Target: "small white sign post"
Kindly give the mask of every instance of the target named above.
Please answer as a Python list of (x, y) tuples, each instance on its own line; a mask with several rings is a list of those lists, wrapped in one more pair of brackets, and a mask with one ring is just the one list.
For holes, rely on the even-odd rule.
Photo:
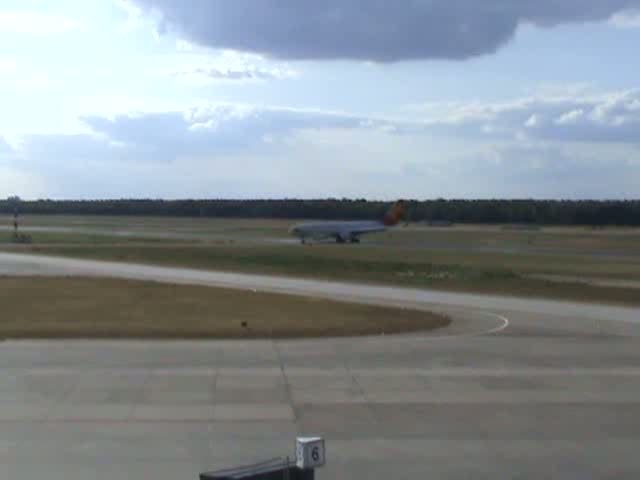
[(296, 440), (296, 466), (301, 469), (312, 469), (320, 467), (325, 464), (325, 443), (323, 438), (319, 437), (298, 437)]

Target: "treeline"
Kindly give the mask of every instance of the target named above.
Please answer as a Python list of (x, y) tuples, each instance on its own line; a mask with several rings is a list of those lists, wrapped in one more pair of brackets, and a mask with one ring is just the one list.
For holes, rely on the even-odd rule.
[[(0, 214), (12, 214), (17, 206), (21, 214), (127, 215), (195, 217), (317, 219), (380, 219), (391, 205), (387, 202), (343, 199), (299, 200), (292, 199), (272, 200), (152, 200), (121, 199), (117, 200), (46, 200), (22, 201), (12, 198), (0, 202)], [(449, 221), (455, 223), (514, 223), (564, 225), (613, 225), (640, 226), (640, 201), (578, 201), (532, 200), (441, 200), (409, 201), (409, 221)]]

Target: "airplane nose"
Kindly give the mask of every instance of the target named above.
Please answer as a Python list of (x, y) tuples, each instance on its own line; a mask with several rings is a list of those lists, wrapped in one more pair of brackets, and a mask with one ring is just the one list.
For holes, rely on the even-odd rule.
[(299, 234), (299, 230), (298, 228), (294, 226), (295, 227), (291, 227), (288, 232), (289, 232), (290, 235), (295, 235)]

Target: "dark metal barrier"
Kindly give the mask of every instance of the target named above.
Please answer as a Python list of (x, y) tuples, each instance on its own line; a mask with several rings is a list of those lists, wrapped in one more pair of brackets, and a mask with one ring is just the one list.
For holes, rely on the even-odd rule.
[(315, 469), (299, 469), (295, 462), (288, 459), (277, 459), (252, 465), (200, 474), (200, 480), (300, 480), (314, 480), (315, 476)]
[(275, 459), (252, 465), (222, 470), (214, 472), (200, 474), (200, 480), (315, 480), (315, 468), (322, 467), (325, 463), (325, 443), (322, 437), (297, 437), (296, 444), (295, 460), (290, 460), (289, 457)]

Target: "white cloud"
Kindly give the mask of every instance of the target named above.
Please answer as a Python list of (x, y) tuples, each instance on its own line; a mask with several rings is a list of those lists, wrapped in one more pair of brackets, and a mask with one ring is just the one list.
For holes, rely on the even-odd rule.
[(406, 166), (416, 181), (425, 184), (429, 178), (437, 178), (439, 190), (443, 188), (445, 197), (481, 198), (598, 199), (623, 198), (637, 198), (637, 186), (640, 181), (640, 170), (636, 163), (640, 158), (640, 153), (635, 149), (629, 148), (619, 151), (606, 146), (580, 145), (561, 146), (542, 143), (513, 144), (508, 142), (475, 147), (473, 151), (450, 156), (445, 165), (426, 160), (410, 163)]
[[(182, 157), (211, 155), (222, 152), (247, 151), (263, 148), (299, 130), (337, 128), (354, 129), (378, 127), (381, 122), (371, 125), (364, 125), (364, 118), (339, 113), (287, 108), (236, 104), (208, 104), (181, 111), (149, 113), (120, 114), (110, 118), (99, 116), (86, 116), (81, 119), (98, 135), (72, 139), (68, 136), (61, 144), (59, 139), (36, 137), (31, 139), (31, 144), (42, 145), (43, 151), (51, 150), (51, 142), (56, 141), (53, 148), (64, 149), (80, 146), (76, 152), (91, 155), (104, 150), (106, 144), (124, 146), (117, 154), (117, 158), (144, 161), (172, 161)], [(104, 153), (108, 156), (117, 152)]]
[(195, 47), (191, 44), (180, 40), (177, 48), (184, 53), (180, 57), (182, 65), (170, 71), (170, 75), (195, 84), (207, 84), (219, 81), (256, 81), (289, 79), (298, 77), (299, 73), (287, 64), (270, 61), (259, 55), (250, 54), (228, 50), (224, 50), (215, 52), (207, 51), (199, 53), (194, 51)]
[[(91, 133), (79, 135), (28, 135), (8, 145), (0, 140), (0, 164), (43, 175), (49, 194), (65, 197), (95, 196), (337, 196), (488, 197), (512, 197), (615, 198), (635, 196), (640, 179), (640, 154), (637, 124), (640, 109), (639, 90), (581, 95), (533, 96), (500, 103), (461, 103), (431, 104), (412, 120), (369, 117), (339, 112), (244, 104), (204, 104), (177, 110), (82, 116)], [(456, 143), (443, 134), (456, 135)]]
[(132, 32), (147, 27), (153, 30), (157, 19), (155, 15), (148, 16), (144, 15), (142, 9), (130, 0), (112, 0), (118, 12), (123, 18), (123, 22), (120, 27), (126, 32)]
[(75, 20), (62, 15), (44, 14), (36, 12), (24, 11), (0, 11), (0, 33), (16, 33), (37, 34), (60, 33), (72, 30), (83, 30), (82, 24)]
[(3, 136), (0, 136), (0, 159), (5, 155), (11, 154), (15, 151), (14, 150), (13, 148)]
[(48, 190), (46, 181), (42, 176), (35, 172), (26, 172), (13, 167), (4, 166), (0, 164), (0, 198), (6, 198), (10, 196), (18, 195), (22, 198), (38, 198), (46, 196)]
[(555, 120), (556, 125), (567, 125), (576, 124), (583, 117), (585, 113), (583, 109), (576, 109), (565, 113)]
[(190, 52), (194, 50), (194, 46), (192, 43), (182, 39), (178, 39), (176, 42), (176, 49), (181, 52)]
[(532, 114), (527, 120), (525, 123), (525, 127), (530, 128), (534, 128), (540, 125), (542, 121), (540, 115), (536, 114)]
[(277, 80), (290, 78), (294, 78), (298, 75), (296, 71), (287, 68), (271, 67), (260, 67), (253, 65), (243, 65), (236, 67), (232, 67), (212, 65), (207, 65), (173, 71), (170, 75), (198, 84), (204, 84), (217, 81), (244, 81)]
[(570, 93), (528, 96), (501, 103), (478, 102), (466, 103), (432, 103), (410, 106), (407, 110), (423, 122), (426, 128), (439, 132), (473, 137), (482, 134), (494, 134), (499, 138), (537, 138), (562, 141), (622, 142), (640, 144), (640, 89), (594, 93)]
[[(174, 161), (152, 162), (135, 161), (135, 157), (125, 161), (114, 161), (118, 157), (105, 158), (89, 153), (79, 158), (60, 150), (50, 151), (45, 159), (28, 158), (20, 162), (22, 182), (17, 182), (16, 171), (9, 176), (0, 164), (0, 192), (30, 197), (37, 195), (69, 198), (142, 197), (178, 198), (209, 197), (342, 197), (391, 198), (401, 196), (416, 198), (452, 197), (461, 198), (531, 197), (542, 198), (631, 198), (636, 196), (640, 173), (637, 153), (629, 155), (636, 163), (606, 150), (592, 154), (581, 148), (567, 150), (540, 146), (520, 148), (507, 144), (475, 145), (463, 153), (437, 148), (424, 139), (384, 136), (377, 132), (359, 131), (354, 135), (328, 130), (296, 134), (288, 144), (278, 143), (266, 151), (211, 152), (207, 155), (185, 155)], [(47, 182), (43, 193), (31, 194), (30, 178), (38, 174)], [(314, 139), (317, 133), (322, 139)]]
[(610, 24), (616, 27), (621, 28), (640, 28), (640, 9), (630, 9), (614, 14), (610, 19)]
[[(586, 97), (529, 97), (501, 103), (430, 104), (413, 119), (398, 119), (355, 115), (342, 112), (244, 104), (208, 103), (180, 110), (116, 114), (110, 117), (95, 115), (80, 117), (93, 133), (82, 135), (25, 136), (21, 151), (29, 158), (45, 158), (53, 154), (66, 158), (129, 162), (171, 162), (193, 157), (203, 158), (242, 152), (260, 155), (291, 145), (291, 139), (300, 137), (301, 132), (327, 132), (326, 140), (339, 138), (342, 146), (346, 139), (335, 132), (343, 131), (354, 137), (360, 132), (374, 133), (384, 138), (430, 138), (455, 136), (462, 145), (477, 142), (558, 142), (640, 145), (640, 89), (622, 92), (612, 92)], [(354, 149), (361, 150), (365, 147), (352, 145)]]

